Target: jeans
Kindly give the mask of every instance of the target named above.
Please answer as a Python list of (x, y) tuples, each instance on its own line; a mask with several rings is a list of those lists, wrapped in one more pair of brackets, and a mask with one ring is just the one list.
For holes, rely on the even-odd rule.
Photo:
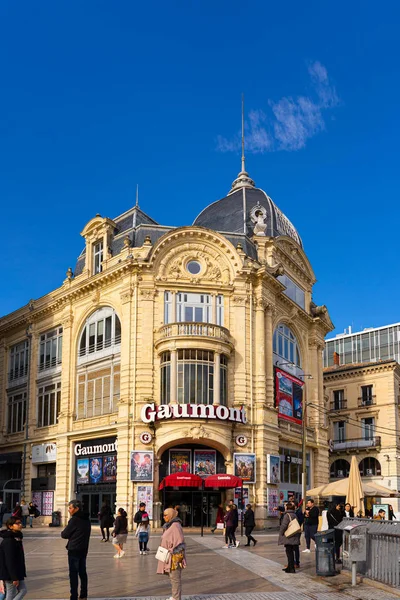
[(311, 525), (305, 524), (304, 527), (304, 531), (307, 549), (310, 549), (311, 538), (315, 543), (315, 535), (318, 529), (318, 525)]
[(146, 532), (140, 532), (138, 538), (139, 536), (139, 550), (142, 551), (147, 551), (147, 545), (149, 537), (148, 533)]
[(228, 544), (228, 539), (229, 541), (229, 543), (233, 545), (236, 545), (236, 539), (235, 535), (236, 527), (232, 526), (226, 526), (226, 530), (225, 537), (226, 544)]
[(87, 598), (88, 594), (88, 579), (86, 569), (86, 556), (75, 556), (68, 554), (69, 573), (70, 583), (70, 600), (78, 600), (78, 575), (81, 581), (81, 589), (80, 598)]
[(12, 581), (5, 581), (6, 596), (7, 600), (22, 600), (27, 592), (27, 588), (24, 581), (20, 580), (18, 588), (14, 586)]
[(32, 529), (33, 526), (33, 521), (34, 517), (33, 515), (29, 515), (29, 524)]
[(295, 545), (294, 548), (294, 556), (295, 564), (296, 566), (300, 566), (300, 556), (299, 545)]
[(254, 528), (254, 526), (246, 526), (245, 529), (245, 534), (247, 538), (247, 542), (248, 546), (252, 540), (255, 544), (256, 541), (254, 537), (251, 534)]
[(27, 518), (27, 515), (22, 515), (22, 524), (23, 528), (26, 528), (27, 520), (28, 516)]

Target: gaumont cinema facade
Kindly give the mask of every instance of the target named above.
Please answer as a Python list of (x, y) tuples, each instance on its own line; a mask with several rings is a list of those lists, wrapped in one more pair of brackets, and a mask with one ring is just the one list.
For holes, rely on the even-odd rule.
[[(307, 467), (309, 484), (313, 487), (329, 481), (328, 425), (325, 416), (322, 370), (323, 337), (333, 328), (326, 307), (313, 304), (312, 291), (315, 277), (295, 228), (264, 191), (258, 188), (243, 168), (226, 197), (207, 206), (191, 225), (177, 228), (160, 225), (137, 206), (114, 219), (97, 215), (83, 228), (84, 249), (59, 288), (0, 319), (0, 491), (8, 505), (20, 498), (35, 499), (45, 520), (56, 509), (66, 520), (68, 499), (81, 498), (94, 521), (103, 501), (127, 508), (131, 523), (139, 500), (145, 500), (152, 519), (158, 524), (163, 503), (179, 504), (184, 525), (200, 525), (201, 504), (206, 526), (212, 524), (218, 504), (238, 493), (233, 489), (189, 487), (183, 484), (195, 473), (204, 479), (213, 474), (237, 475), (244, 480), (244, 496), (255, 505), (257, 522), (261, 526), (274, 516), (272, 508), (290, 492), (301, 493), (303, 407), (307, 401)], [(170, 474), (178, 474), (175, 486), (159, 485)]]

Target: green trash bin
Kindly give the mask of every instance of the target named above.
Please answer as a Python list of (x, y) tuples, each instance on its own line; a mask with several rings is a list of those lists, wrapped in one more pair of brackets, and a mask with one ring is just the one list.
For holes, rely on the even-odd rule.
[(315, 534), (316, 554), (316, 574), (324, 577), (336, 575), (335, 562), (335, 533), (334, 528), (323, 532), (318, 532)]

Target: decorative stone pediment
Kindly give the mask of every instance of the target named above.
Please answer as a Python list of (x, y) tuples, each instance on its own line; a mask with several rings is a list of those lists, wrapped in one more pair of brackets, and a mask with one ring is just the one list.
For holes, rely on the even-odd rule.
[(103, 238), (105, 234), (109, 235), (113, 232), (116, 227), (116, 223), (110, 219), (106, 217), (101, 217), (100, 215), (96, 215), (95, 217), (88, 222), (81, 233), (81, 236), (85, 238), (88, 241), (94, 241), (98, 239)]
[(315, 280), (315, 276), (310, 263), (303, 250), (289, 238), (285, 237), (276, 238), (275, 242), (277, 251), (277, 260), (281, 259), (283, 264), (287, 258), (300, 270), (302, 274), (307, 276), (314, 284)]

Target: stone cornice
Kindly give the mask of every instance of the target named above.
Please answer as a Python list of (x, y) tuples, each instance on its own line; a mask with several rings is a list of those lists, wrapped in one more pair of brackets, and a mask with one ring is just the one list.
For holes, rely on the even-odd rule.
[(400, 365), (395, 361), (392, 360), (379, 363), (371, 363), (355, 365), (341, 366), (333, 370), (331, 366), (328, 371), (324, 370), (323, 376), (324, 378), (324, 382), (341, 380), (346, 379), (351, 379), (356, 376), (369, 374), (373, 374), (385, 372), (392, 372), (396, 371), (400, 374)]

